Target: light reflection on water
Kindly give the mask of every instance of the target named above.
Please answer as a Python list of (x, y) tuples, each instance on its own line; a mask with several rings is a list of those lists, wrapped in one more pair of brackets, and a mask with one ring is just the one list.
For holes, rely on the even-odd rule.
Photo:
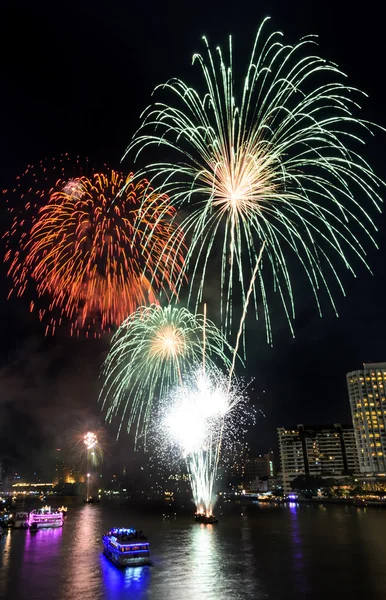
[(213, 591), (213, 582), (216, 578), (216, 573), (219, 563), (219, 558), (216, 551), (215, 537), (216, 533), (215, 529), (215, 525), (208, 525), (200, 524), (196, 527), (192, 527), (190, 531), (191, 559), (192, 568), (188, 572), (186, 577), (187, 581), (187, 587), (195, 587), (197, 591), (197, 597), (203, 597), (210, 598)]
[(104, 597), (107, 600), (120, 600), (122, 599), (129, 600), (133, 599), (140, 600), (147, 598), (148, 586), (151, 575), (151, 567), (147, 566), (121, 569), (113, 564), (102, 554), (100, 558), (104, 592)]
[[(50, 598), (52, 591), (56, 584), (57, 573), (60, 568), (60, 552), (62, 533), (62, 528), (39, 529), (35, 534), (25, 530), (8, 530), (6, 542), (10, 547), (5, 556), (6, 568), (9, 572), (7, 578), (7, 589), (4, 597), (20, 598), (27, 597), (31, 600), (40, 600), (40, 598)], [(0, 583), (3, 584), (3, 573), (1, 573)], [(17, 577), (14, 576), (17, 570)]]
[(0, 589), (0, 599), (4, 596), (9, 586), (9, 570), (11, 554), (11, 536), (10, 531), (4, 530), (2, 538), (0, 541), (1, 547), (1, 551), (3, 558), (1, 566)]
[(296, 583), (297, 590), (301, 592), (304, 597), (308, 590), (307, 581), (307, 569), (305, 568), (304, 559), (303, 542), (300, 529), (298, 509), (299, 511), (299, 505), (294, 502), (290, 502), (288, 505), (290, 517), (290, 528), (293, 551), (291, 553), (292, 565)]
[[(252, 599), (257, 600), (264, 597), (260, 591), (259, 574), (254, 570), (252, 561), (253, 553), (249, 539), (242, 522), (237, 517), (237, 529), (226, 530), (226, 521), (221, 525), (206, 525), (193, 522), (185, 523), (183, 527), (170, 523), (170, 530), (166, 526), (163, 532), (165, 548), (158, 553), (158, 558), (152, 573), (152, 583), (148, 598), (168, 598), (168, 600), (194, 600), (198, 599), (213, 600), (223, 600), (229, 598), (236, 600)], [(173, 552), (167, 551), (171, 547), (175, 548)]]
[[(386, 511), (367, 511), (343, 506), (322, 508), (296, 505), (261, 507), (252, 504), (236, 513), (223, 516), (219, 525), (207, 526), (195, 523), (191, 516), (179, 516), (174, 520), (163, 520), (161, 514), (149, 515), (128, 507), (106, 505), (70, 507), (63, 528), (42, 530), (34, 534), (24, 531), (6, 531), (0, 543), (0, 599), (5, 600), (180, 600), (287, 600), (309, 598), (313, 600), (338, 599), (362, 600), (365, 591), (367, 600), (384, 597), (386, 586)], [(102, 555), (101, 533), (113, 526), (133, 526), (143, 529), (149, 536), (154, 566), (120, 569)]]
[(74, 597), (77, 598), (97, 598), (100, 594), (100, 568), (96, 558), (100, 549), (100, 541), (102, 533), (102, 514), (101, 507), (87, 504), (78, 509), (78, 518), (71, 520), (66, 519), (64, 526), (66, 534), (68, 538), (67, 543), (71, 546), (71, 551), (66, 561), (64, 575), (62, 579), (61, 594), (63, 599)]

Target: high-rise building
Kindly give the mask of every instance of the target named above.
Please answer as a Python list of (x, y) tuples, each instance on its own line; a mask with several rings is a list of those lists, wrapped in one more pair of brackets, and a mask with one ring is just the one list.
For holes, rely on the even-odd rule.
[(366, 363), (361, 370), (353, 371), (347, 374), (347, 383), (359, 462), (359, 466), (361, 474), (385, 475), (386, 471), (385, 461), (386, 449), (386, 363)]
[(245, 462), (248, 457), (249, 453), (247, 444), (245, 446), (235, 452), (230, 452), (224, 455), (227, 460), (229, 465), (227, 469), (227, 474), (229, 479), (236, 480), (240, 483), (243, 479), (245, 467)]
[(247, 482), (251, 482), (257, 478), (259, 479), (266, 478), (274, 476), (274, 461), (273, 452), (271, 451), (263, 456), (255, 457), (251, 457), (247, 456), (244, 463), (243, 477), (243, 481)]
[(352, 426), (346, 426), (338, 424), (323, 426), (309, 426), (300, 424), (295, 427), (287, 428), (278, 428), (278, 432), (281, 468), (281, 472), (283, 483), (283, 489), (287, 494), (291, 489), (291, 482), (300, 475), (308, 475), (329, 478), (338, 478), (358, 471), (359, 467), (355, 444), (354, 432)]
[(63, 450), (61, 448), (57, 448), (56, 447), (54, 457), (55, 455), (55, 471), (53, 480), (54, 484), (57, 484), (64, 481), (64, 477), (65, 463)]
[(55, 452), (55, 471), (54, 475), (53, 480), (54, 485), (63, 484), (74, 484), (79, 482), (84, 481), (84, 475), (78, 472), (79, 471), (69, 464), (64, 450), (56, 447)]

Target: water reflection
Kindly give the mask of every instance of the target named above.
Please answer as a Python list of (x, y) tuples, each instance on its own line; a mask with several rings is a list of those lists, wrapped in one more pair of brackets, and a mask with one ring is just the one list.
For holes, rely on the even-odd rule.
[[(23, 538), (24, 544), (19, 555), (22, 557), (22, 567), (19, 584), (21, 588), (29, 590), (29, 597), (39, 599), (51, 595), (53, 586), (56, 584), (57, 575), (57, 571), (60, 567), (60, 552), (63, 530), (62, 528), (49, 528), (45, 529), (39, 529), (35, 534), (28, 531), (14, 531), (12, 534), (12, 546), (16, 537)], [(39, 591), (30, 585), (32, 581), (39, 581)]]
[[(63, 531), (62, 527), (58, 527), (54, 528), (44, 528), (40, 529), (36, 532), (32, 532), (28, 531), (19, 533), (25, 535), (24, 556), (25, 564), (43, 563), (48, 558), (51, 560), (58, 555), (60, 547), (59, 543), (61, 539)], [(17, 535), (17, 531), (12, 534)]]
[(70, 514), (67, 518), (66, 526), (66, 537), (69, 538), (68, 545), (72, 550), (66, 560), (67, 568), (64, 572), (62, 584), (62, 597), (67, 598), (75, 596), (81, 598), (92, 598), (96, 597), (99, 589), (100, 569), (98, 558), (101, 547), (101, 536), (102, 532), (101, 517), (102, 514), (100, 506), (89, 505), (85, 505), (78, 512), (75, 522), (73, 522)]
[(104, 598), (118, 600), (123, 599), (128, 600), (133, 599), (140, 600), (147, 597), (146, 594), (151, 575), (151, 567), (148, 566), (120, 569), (112, 563), (101, 553), (100, 561), (104, 590)]
[(202, 524), (197, 526), (192, 526), (190, 534), (191, 550), (191, 567), (187, 574), (188, 581), (190, 581), (192, 586), (196, 587), (198, 598), (216, 598), (213, 595), (213, 583), (218, 577), (219, 559), (218, 552), (218, 548), (215, 542), (215, 526)]
[(10, 530), (4, 530), (3, 536), (0, 540), (1, 548), (1, 552), (2, 556), (0, 574), (0, 598), (2, 598), (7, 590), (9, 577), (9, 571), (11, 555), (11, 534)]
[(242, 525), (239, 517), (224, 518), (220, 525), (207, 525), (194, 523), (184, 524), (183, 527), (176, 525), (164, 530), (162, 538), (156, 545), (161, 550), (155, 557), (155, 563), (151, 577), (150, 598), (177, 600), (223, 600), (228, 599), (237, 600), (258, 599), (266, 597), (261, 591), (260, 577), (253, 558), (254, 548), (251, 542), (252, 537), (248, 531), (249, 521), (247, 517), (242, 517)]
[[(152, 535), (152, 542), (154, 565), (151, 577), (151, 598), (174, 600), (194, 600), (198, 599), (213, 600), (222, 600), (230, 596), (222, 592), (222, 554), (218, 544), (222, 542), (218, 535), (219, 530), (213, 525), (198, 524), (190, 521), (189, 524), (170, 523), (164, 525), (159, 539)], [(231, 596), (233, 600), (237, 596)]]
[(299, 505), (294, 502), (288, 503), (290, 514), (290, 530), (292, 542), (291, 557), (292, 558), (293, 570), (295, 577), (295, 583), (297, 592), (300, 593), (305, 594), (308, 588), (307, 581), (307, 576), (304, 561), (304, 556), (303, 543), (300, 531), (299, 514), (298, 515)]

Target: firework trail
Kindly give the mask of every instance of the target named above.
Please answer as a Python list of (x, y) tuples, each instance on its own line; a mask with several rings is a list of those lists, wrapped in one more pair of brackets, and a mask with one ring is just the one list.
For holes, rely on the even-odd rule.
[(159, 432), (167, 452), (174, 447), (179, 455), (184, 459), (189, 473), (193, 497), (198, 513), (204, 513), (208, 516), (212, 514), (214, 499), (214, 487), (218, 471), (220, 452), (227, 448), (234, 447), (235, 443), (241, 441), (241, 434), (253, 414), (247, 403), (245, 392), (235, 380), (229, 386), (229, 375), (222, 373), (217, 367), (204, 370), (199, 366), (175, 388), (163, 404)]
[[(383, 184), (361, 154), (366, 135), (372, 132), (372, 124), (357, 117), (361, 92), (344, 84), (344, 75), (336, 65), (316, 56), (316, 36), (308, 36), (295, 45), (284, 45), (280, 32), (266, 33), (266, 18), (258, 31), (243, 84), (239, 88), (234, 81), (232, 41), (230, 37), (228, 57), (224, 56), (220, 48), (213, 54), (205, 37), (206, 55), (195, 54), (193, 60), (201, 69), (203, 84), (199, 92), (180, 79), (172, 79), (154, 91), (162, 90), (166, 101), (153, 104), (144, 111), (141, 125), (127, 151), (135, 150), (136, 157), (151, 145), (176, 157), (174, 162), (155, 162), (145, 168), (155, 189), (170, 196), (173, 206), (184, 209), (183, 230), (190, 242), (185, 265), (190, 274), (189, 305), (196, 306), (207, 298), (208, 267), (221, 249), (221, 275), (219, 279), (223, 328), (228, 333), (232, 328), (232, 309), (235, 299), (244, 302), (261, 246), (265, 242), (264, 254), (253, 290), (256, 317), (264, 313), (267, 338), (272, 343), (269, 297), (270, 288), (279, 293), (291, 330), (295, 309), (289, 261), (291, 253), (299, 260), (311, 287), (320, 313), (320, 291), (324, 289), (336, 312), (332, 291), (332, 281), (344, 292), (338, 267), (339, 263), (354, 273), (349, 261), (350, 257), (366, 264), (366, 251), (360, 240), (368, 238), (373, 244), (376, 228), (368, 211), (380, 211), (380, 188)], [(176, 237), (170, 241), (177, 250), (180, 246), (180, 240)], [(182, 283), (183, 270), (176, 276), (177, 286)]]
[(136, 438), (146, 432), (151, 410), (155, 399), (164, 396), (171, 388), (183, 380), (186, 373), (190, 371), (192, 364), (201, 363), (203, 354), (203, 340), (205, 340), (205, 366), (213, 369), (216, 362), (229, 369), (231, 363), (232, 350), (216, 326), (203, 315), (192, 313), (185, 308), (178, 308), (171, 305), (164, 307), (153, 305), (149, 307), (141, 307), (123, 322), (112, 339), (110, 350), (103, 367), (104, 382), (100, 397), (103, 408), (107, 407), (106, 418), (109, 422), (119, 413), (121, 420), (118, 435), (126, 419), (128, 430), (136, 423)]
[[(45, 331), (53, 333), (64, 317), (71, 323), (71, 334), (82, 330), (95, 336), (121, 323), (129, 313), (142, 305), (154, 303), (160, 290), (171, 296), (175, 293), (174, 277), (182, 267), (183, 253), (170, 246), (169, 240), (175, 237), (177, 227), (173, 224), (175, 209), (167, 206), (168, 197), (153, 192), (144, 178), (133, 183), (133, 173), (126, 178), (116, 171), (105, 169), (104, 173), (94, 173), (90, 177), (82, 176), (67, 179), (59, 178), (52, 188), (37, 190), (38, 202), (31, 203), (30, 199), (33, 189), (27, 191), (27, 207), (32, 217), (27, 222), (23, 213), (16, 215), (11, 228), (6, 237), (8, 248), (5, 259), (9, 263), (8, 274), (13, 280), (13, 290), (19, 297), (25, 293), (28, 281), (34, 282), (38, 296), (48, 300), (49, 306), (38, 313), (41, 319), (47, 314), (50, 320)], [(151, 243), (144, 243), (144, 230), (151, 235)], [(180, 228), (178, 235), (183, 240)]]

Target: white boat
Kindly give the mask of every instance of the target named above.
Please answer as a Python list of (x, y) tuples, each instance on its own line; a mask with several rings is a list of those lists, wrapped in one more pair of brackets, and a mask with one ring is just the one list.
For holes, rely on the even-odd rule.
[(57, 527), (63, 526), (63, 516), (62, 512), (56, 511), (52, 511), (51, 507), (47, 506), (29, 513), (29, 524), (30, 528), (34, 529), (38, 528)]
[(28, 512), (16, 512), (13, 527), (16, 528), (27, 529), (29, 526), (29, 516)]
[(102, 539), (104, 548), (104, 554), (115, 564), (121, 567), (151, 565), (149, 543), (146, 537), (141, 531), (139, 532), (132, 528), (115, 528), (103, 535)]

